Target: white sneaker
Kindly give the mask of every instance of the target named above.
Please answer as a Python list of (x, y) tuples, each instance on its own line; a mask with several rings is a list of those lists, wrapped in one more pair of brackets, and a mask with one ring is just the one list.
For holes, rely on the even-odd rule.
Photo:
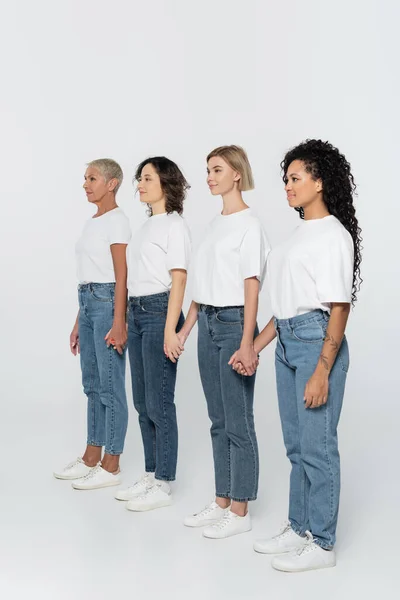
[(200, 527), (208, 525), (215, 523), (221, 519), (225, 513), (226, 509), (221, 508), (214, 500), (210, 505), (206, 506), (203, 510), (198, 513), (196, 513), (185, 518), (183, 522), (185, 526), (190, 527)]
[(304, 545), (306, 538), (300, 536), (293, 530), (289, 521), (287, 521), (283, 524), (281, 532), (277, 535), (269, 539), (257, 540), (254, 543), (253, 547), (256, 552), (267, 554), (279, 554), (291, 552)]
[(165, 482), (156, 482), (142, 494), (134, 498), (127, 502), (126, 508), (131, 511), (143, 512), (171, 505), (172, 503), (172, 497), (169, 485)]
[(229, 509), (224, 512), (224, 514), (221, 519), (214, 524), (205, 528), (202, 535), (207, 538), (218, 539), (226, 538), (238, 534), (250, 531), (252, 527), (251, 523), (250, 514), (248, 513), (244, 516), (238, 516)]
[(115, 496), (116, 499), (122, 501), (128, 501), (140, 495), (143, 495), (154, 483), (154, 473), (145, 473), (138, 481), (128, 488), (124, 490), (118, 490)]
[(114, 474), (104, 470), (99, 462), (95, 467), (92, 468), (88, 474), (81, 479), (72, 482), (72, 488), (79, 490), (90, 490), (117, 485), (121, 484), (120, 472)]
[(87, 466), (84, 462), (80, 456), (76, 460), (68, 464), (62, 471), (53, 473), (54, 477), (58, 479), (67, 480), (72, 480), (81, 478), (88, 474), (92, 467)]
[(301, 548), (298, 548), (295, 552), (288, 554), (274, 557), (271, 563), (274, 568), (281, 571), (290, 572), (299, 572), (332, 567), (336, 566), (336, 556), (334, 550), (326, 551), (314, 542), (312, 534), (306, 531), (306, 541)]

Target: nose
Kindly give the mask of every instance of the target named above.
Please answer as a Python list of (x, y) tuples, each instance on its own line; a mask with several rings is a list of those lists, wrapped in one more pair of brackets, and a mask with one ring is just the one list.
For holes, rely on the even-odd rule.
[(291, 190), (291, 186), (290, 182), (288, 182), (285, 184), (285, 188), (284, 188), (286, 192), (290, 191)]

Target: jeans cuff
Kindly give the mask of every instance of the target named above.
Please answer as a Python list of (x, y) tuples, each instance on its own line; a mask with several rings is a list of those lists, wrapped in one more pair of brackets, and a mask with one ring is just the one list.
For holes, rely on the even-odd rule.
[(216, 492), (216, 497), (230, 499), (230, 494), (228, 493), (220, 493)]
[(257, 496), (247, 497), (236, 497), (230, 496), (231, 500), (237, 502), (246, 502), (255, 501), (257, 498)]
[(88, 446), (102, 447), (105, 446), (105, 442), (100, 442), (92, 440), (87, 440), (87, 442), (86, 442)]
[(333, 545), (328, 545), (324, 542), (319, 539), (314, 537), (314, 540), (315, 544), (322, 548), (323, 550), (330, 551), (333, 549)]
[(160, 477), (159, 475), (155, 475), (155, 479), (159, 481), (166, 481), (171, 482), (175, 481), (175, 477)]
[(290, 525), (292, 529), (295, 533), (301, 537), (305, 537), (305, 531), (300, 528), (289, 519)]

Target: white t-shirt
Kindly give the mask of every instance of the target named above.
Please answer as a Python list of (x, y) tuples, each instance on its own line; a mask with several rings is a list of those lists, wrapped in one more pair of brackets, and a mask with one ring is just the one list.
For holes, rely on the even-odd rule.
[(270, 247), (265, 233), (259, 220), (249, 208), (229, 215), (219, 215), (210, 223), (206, 236), (198, 248), (193, 265), (193, 298), (194, 302), (215, 306), (244, 306), (244, 280), (253, 277), (257, 277), (262, 285), (265, 275), (266, 262)]
[(303, 220), (288, 240), (272, 250), (268, 258), (268, 284), (273, 314), (277, 319), (287, 319), (317, 309), (321, 309), (329, 312), (331, 302), (351, 303), (354, 257), (353, 241), (350, 234), (335, 216), (330, 215), (321, 219)]
[(128, 244), (131, 236), (131, 232), (128, 218), (119, 207), (113, 209), (101, 216), (89, 219), (86, 223), (81, 236), (76, 245), (77, 275), (80, 283), (110, 283), (115, 282), (115, 275), (110, 245), (115, 244)]
[(190, 258), (191, 246), (190, 231), (185, 221), (176, 211), (169, 214), (165, 213), (151, 216), (134, 236), (128, 250), (128, 288), (129, 296), (144, 296), (166, 292), (171, 289), (172, 280), (170, 271), (174, 269), (183, 269), (187, 271)]

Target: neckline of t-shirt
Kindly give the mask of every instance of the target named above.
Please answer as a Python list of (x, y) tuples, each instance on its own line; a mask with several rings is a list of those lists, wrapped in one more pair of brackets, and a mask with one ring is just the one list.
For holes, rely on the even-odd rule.
[(312, 223), (321, 222), (333, 219), (337, 219), (336, 218), (335, 216), (331, 214), (321, 218), (311, 219), (305, 220), (307, 219), (302, 219), (301, 222), (303, 224), (307, 224)]
[[(150, 216), (150, 218), (163, 217), (168, 216), (168, 214), (172, 214), (174, 213), (170, 213), (164, 212), (165, 213), (154, 214)], [(173, 212), (175, 212), (174, 210)]]
[(248, 208), (238, 211), (235, 212), (228, 215), (224, 215), (221, 213), (217, 216), (225, 219), (227, 218), (232, 217), (233, 217), (237, 215), (241, 215), (241, 214), (250, 212), (251, 210), (251, 208), (249, 206)]
[(108, 211), (107, 210), (104, 214), (97, 216), (99, 217), (93, 216), (92, 215), (92, 220), (96, 220), (100, 219), (100, 218), (105, 216), (116, 211), (121, 208), (118, 206), (116, 206), (116, 207)]

